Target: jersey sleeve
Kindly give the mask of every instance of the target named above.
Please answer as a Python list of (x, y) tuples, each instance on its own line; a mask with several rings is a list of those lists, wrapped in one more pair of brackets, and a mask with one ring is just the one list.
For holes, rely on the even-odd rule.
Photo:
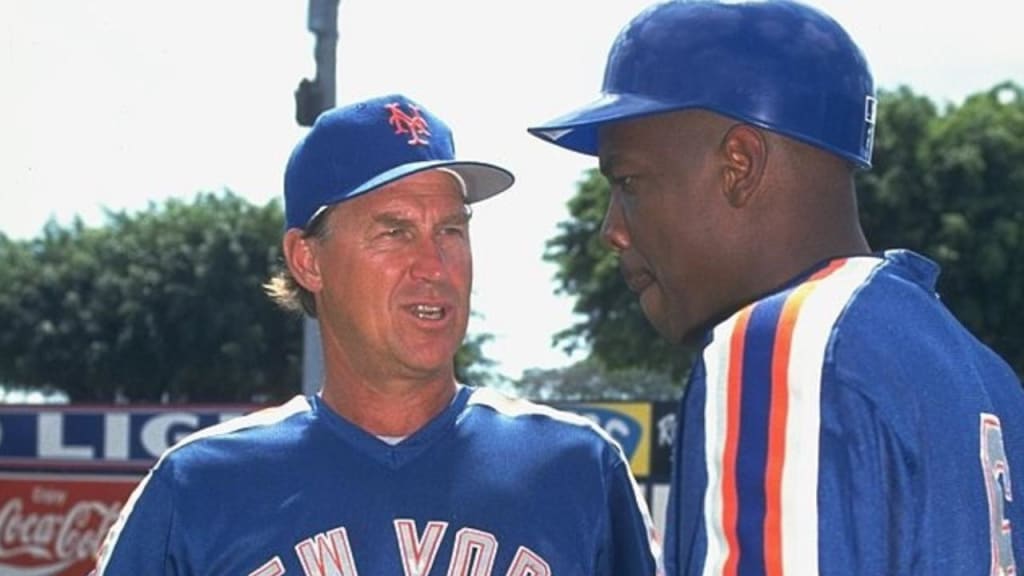
[(168, 479), (166, 466), (153, 469), (135, 489), (122, 510), (117, 521), (110, 529), (99, 552), (96, 567), (91, 576), (132, 576), (141, 574), (168, 575), (179, 574), (173, 563), (171, 538), (174, 522), (174, 494)]
[(698, 435), (683, 434), (684, 450), (674, 453), (685, 465), (702, 470), (703, 491), (696, 493), (674, 480), (673, 490), (679, 491), (685, 501), (669, 509), (679, 530), (693, 530), (688, 538), (671, 544), (682, 568), (710, 573), (825, 574), (906, 574), (900, 556), (909, 553), (913, 467), (906, 441), (866, 391), (885, 388), (846, 378), (850, 373), (862, 379), (868, 356), (847, 354), (842, 361), (853, 372), (838, 374), (835, 351), (847, 333), (837, 326), (851, 299), (874, 270), (874, 259), (837, 260), (810, 275), (805, 281), (746, 307), (719, 325), (701, 356), (701, 387), (687, 405), (684, 419), (699, 423)]
[(824, 395), (820, 441), (820, 458), (817, 480), (819, 566), (824, 573), (844, 575), (907, 573), (912, 570), (916, 538), (915, 527), (920, 521), (919, 500), (916, 496), (917, 474), (916, 457), (910, 440), (901, 436), (885, 415), (880, 413), (874, 402), (852, 389), (839, 386)]
[(708, 553), (705, 566), (715, 570), (777, 574), (827, 574), (839, 576), (860, 576), (868, 574), (904, 574), (911, 570), (915, 538), (915, 459), (908, 445), (870, 399), (842, 386), (835, 386), (823, 393), (817, 430), (806, 429), (804, 437), (789, 436), (783, 449), (775, 450), (759, 461), (742, 442), (754, 442), (751, 437), (737, 443), (736, 453), (747, 450), (746, 456), (738, 456), (705, 500), (711, 511), (703, 518), (708, 531)]
[(608, 480), (608, 527), (599, 563), (601, 576), (629, 575), (662, 575), (661, 562), (661, 545), (650, 517), (649, 511), (626, 461), (620, 457), (611, 468)]

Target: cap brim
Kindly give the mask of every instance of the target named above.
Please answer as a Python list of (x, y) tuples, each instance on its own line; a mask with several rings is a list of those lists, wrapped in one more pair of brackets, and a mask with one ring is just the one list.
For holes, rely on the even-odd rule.
[(316, 210), (307, 222), (306, 226), (327, 208), (362, 195), (411, 175), (433, 169), (444, 168), (457, 173), (462, 179), (467, 203), (474, 203), (496, 195), (510, 188), (515, 180), (514, 175), (506, 169), (489, 163), (461, 160), (431, 160), (404, 164), (381, 173), (340, 197), (330, 199)]
[(514, 175), (509, 171), (501, 167), (491, 164), (472, 161), (459, 161), (430, 168), (444, 167), (457, 173), (463, 178), (466, 189), (467, 203), (474, 203), (494, 196), (506, 190), (512, 186), (515, 180)]
[(345, 200), (361, 195), (414, 174), (438, 168), (446, 168), (459, 174), (465, 182), (467, 203), (474, 203), (498, 194), (509, 188), (514, 182), (514, 176), (510, 171), (495, 165), (481, 162), (461, 160), (431, 160), (404, 164), (384, 172), (369, 180), (346, 195)]
[(608, 123), (686, 107), (677, 103), (669, 103), (628, 94), (605, 94), (596, 100), (574, 111), (538, 126), (526, 129), (530, 134), (557, 145), (583, 154), (598, 155), (598, 131), (601, 126)]

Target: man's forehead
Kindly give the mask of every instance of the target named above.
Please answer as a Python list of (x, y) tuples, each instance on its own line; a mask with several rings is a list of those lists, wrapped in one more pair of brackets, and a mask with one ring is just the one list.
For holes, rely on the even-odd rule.
[(647, 157), (645, 151), (636, 147), (630, 142), (610, 137), (602, 141), (599, 150), (599, 169), (601, 173), (607, 176), (642, 161)]
[(399, 179), (371, 192), (367, 196), (384, 194), (394, 196), (428, 196), (449, 194), (461, 199), (465, 198), (465, 187), (464, 183), (457, 173), (447, 169), (434, 169), (412, 174)]
[(408, 216), (426, 209), (457, 213), (461, 213), (467, 205), (458, 185), (449, 178), (440, 175), (439, 179), (412, 181), (401, 180), (368, 193), (361, 197), (340, 204), (336, 208), (339, 212), (376, 218), (380, 215), (389, 215), (393, 218)]
[(623, 164), (642, 159), (647, 145), (652, 143), (650, 136), (656, 132), (665, 130), (664, 125), (658, 122), (668, 120), (669, 114), (658, 115), (635, 118), (610, 123), (599, 128), (599, 138), (598, 157), (601, 171), (606, 174)]
[(736, 124), (737, 120), (699, 108), (694, 108), (665, 112), (608, 123), (599, 129), (599, 144), (598, 153), (601, 171), (606, 174), (611, 170), (619, 169), (624, 164), (641, 164), (653, 161), (658, 156), (683, 147), (711, 142), (720, 137), (723, 131)]

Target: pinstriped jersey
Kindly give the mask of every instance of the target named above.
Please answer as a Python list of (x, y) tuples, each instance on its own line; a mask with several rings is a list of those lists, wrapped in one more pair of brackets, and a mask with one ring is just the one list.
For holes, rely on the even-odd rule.
[(620, 447), (599, 428), (577, 415), (510, 398), (490, 390), (460, 387), (452, 403), (422, 429), (396, 444), (368, 434), (329, 409), (318, 396), (297, 397), (285, 405), (251, 414), (196, 433), (165, 453), (130, 498), (104, 544), (96, 570), (97, 575), (219, 575), (266, 576), (286, 575), (351, 576), (543, 576), (655, 574), (660, 556), (650, 518)]
[(668, 574), (739, 575), (981, 575), (1012, 574), (1024, 557), (1024, 497), (1010, 480), (1024, 477), (1024, 397), (1019, 380), (1005, 362), (977, 340), (947, 310), (934, 292), (939, 267), (910, 251), (890, 251), (879, 255), (836, 259), (815, 268), (782, 289), (743, 308), (712, 329), (692, 373), (681, 404), (666, 534), (666, 570)]

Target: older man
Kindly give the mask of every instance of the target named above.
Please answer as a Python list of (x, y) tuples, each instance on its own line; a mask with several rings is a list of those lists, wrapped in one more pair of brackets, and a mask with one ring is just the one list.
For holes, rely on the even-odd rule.
[(456, 159), (448, 126), (421, 105), (397, 93), (325, 112), (293, 152), (285, 176), (286, 231), (283, 242), (286, 268), (267, 285), (276, 301), (318, 318), (326, 374), (321, 393), (204, 430), (166, 452), (138, 489), (108, 539), (98, 565), (98, 574), (384, 575), (451, 576), (652, 575), (658, 572), (658, 550), (649, 517), (620, 446), (585, 419), (456, 382), (453, 358), (467, 331), (472, 278), (468, 205), (505, 190), (514, 182), (510, 172), (489, 164)]

